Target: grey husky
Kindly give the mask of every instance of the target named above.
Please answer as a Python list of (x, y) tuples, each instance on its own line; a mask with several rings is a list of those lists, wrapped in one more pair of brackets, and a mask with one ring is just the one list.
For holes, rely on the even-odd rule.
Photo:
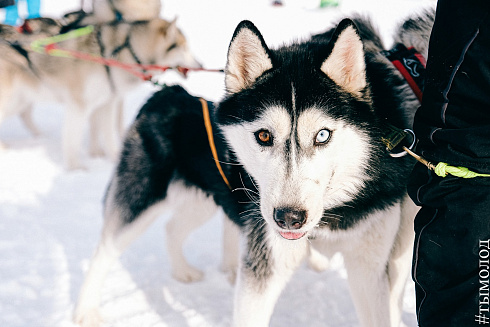
[(161, 10), (161, 0), (92, 0), (92, 7), (95, 18), (98, 22), (102, 22), (113, 21), (118, 19), (122, 19), (126, 21), (133, 21), (148, 20), (158, 18)]
[[(343, 19), (337, 27), (308, 40), (274, 49), (269, 48), (257, 28), (249, 20), (239, 24), (230, 43), (225, 75), (226, 95), (217, 105), (192, 96), (179, 86), (167, 87), (157, 93), (144, 105), (127, 134), (120, 159), (107, 191), (104, 210), (105, 223), (101, 239), (84, 282), (75, 312), (75, 320), (85, 326), (96, 326), (99, 321), (100, 288), (111, 265), (133, 240), (165, 209), (175, 209), (175, 214), (167, 226), (167, 243), (174, 276), (185, 281), (197, 280), (203, 275), (185, 260), (181, 247), (190, 230), (205, 222), (220, 206), (233, 225), (224, 225), (232, 233), (238, 225), (243, 245), (238, 265), (233, 326), (268, 327), (276, 301), (297, 267), (309, 254), (312, 266), (319, 267), (326, 262), (314, 260), (339, 252), (343, 255), (352, 296), (361, 325), (365, 327), (394, 327), (400, 325), (403, 294), (409, 272), (413, 238), (413, 219), (417, 209), (406, 196), (406, 180), (413, 164), (411, 158), (391, 156), (383, 140), (390, 125), (403, 129), (410, 128), (418, 100), (406, 81), (386, 56), (380, 39), (368, 20), (361, 18)], [(402, 23), (395, 38), (407, 48), (415, 47), (419, 53), (425, 54), (434, 13), (427, 13)], [(224, 246), (231, 250), (224, 258), (225, 266), (233, 270), (235, 246)], [(205, 128), (206, 106), (211, 109), (210, 123)]]
[[(118, 68), (110, 68), (94, 62), (76, 59), (56, 57), (31, 51), (30, 44), (34, 39), (46, 37), (46, 33), (27, 35), (18, 33), (15, 43), (11, 40), (0, 40), (0, 47), (5, 55), (0, 58), (0, 124), (5, 117), (29, 111), (33, 104), (43, 101), (57, 101), (66, 105), (66, 112), (62, 133), (62, 148), (66, 168), (73, 169), (83, 167), (81, 156), (84, 132), (92, 115), (97, 114), (92, 126), (96, 134), (92, 139), (103, 138), (106, 146), (104, 152), (115, 161), (118, 157), (121, 143), (117, 120), (123, 97), (132, 89), (144, 81)], [(64, 41), (59, 46), (63, 48), (119, 60), (129, 64), (152, 64), (164, 66), (183, 66), (197, 69), (200, 65), (191, 53), (183, 34), (178, 28), (175, 21), (171, 22), (161, 19), (153, 19), (148, 21), (107, 23), (95, 25), (93, 33), (77, 38)]]

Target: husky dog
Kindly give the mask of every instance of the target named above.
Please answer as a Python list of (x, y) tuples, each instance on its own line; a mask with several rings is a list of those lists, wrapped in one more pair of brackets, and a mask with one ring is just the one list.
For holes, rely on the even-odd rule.
[[(106, 151), (114, 160), (118, 156), (120, 140), (116, 132), (115, 116), (124, 95), (142, 81), (138, 78), (121, 69), (108, 67), (88, 61), (50, 56), (29, 51), (28, 45), (33, 38), (19, 34), (18, 44), (23, 45), (22, 54), (10, 44), (0, 43), (8, 52), (0, 60), (0, 123), (5, 116), (22, 113), (34, 103), (44, 100), (56, 100), (65, 103), (67, 108), (62, 134), (63, 152), (66, 165), (69, 169), (81, 167), (80, 156), (84, 129), (92, 113), (97, 112), (98, 116), (96, 130), (102, 133), (107, 146)], [(120, 22), (96, 25), (94, 33), (64, 42), (59, 46), (63, 48), (113, 58), (128, 63), (154, 64), (168, 66), (176, 66), (201, 67), (188, 48), (185, 38), (174, 22), (168, 22), (162, 19), (155, 19), (148, 21), (143, 21), (130, 23)], [(18, 64), (19, 58), (23, 62), (28, 57), (28, 64)]]
[[(202, 224), (219, 206), (241, 231), (243, 248), (238, 270), (233, 326), (263, 327), (268, 325), (278, 297), (295, 270), (311, 250), (329, 256), (338, 251), (344, 256), (351, 292), (361, 325), (365, 327), (394, 327), (400, 324), (403, 291), (409, 271), (413, 236), (413, 220), (416, 208), (406, 195), (405, 184), (413, 163), (408, 157), (392, 158), (383, 141), (389, 124), (402, 128), (410, 128), (418, 100), (402, 76), (382, 53), (383, 46), (375, 30), (366, 19), (343, 19), (337, 27), (308, 41), (270, 50), (256, 27), (249, 20), (239, 24), (230, 43), (225, 78), (227, 94), (217, 106), (192, 96), (179, 86), (168, 87), (156, 93), (143, 107), (127, 134), (120, 159), (107, 191), (104, 206), (105, 223), (101, 239), (86, 276), (75, 311), (75, 320), (83, 326), (98, 326), (101, 285), (111, 265), (131, 242), (165, 209), (175, 209), (175, 214), (167, 226), (167, 242), (173, 275), (181, 280), (190, 281), (201, 278), (202, 274), (185, 260), (181, 247), (190, 230)], [(399, 30), (398, 40), (412, 40), (405, 47), (420, 46), (419, 52), (426, 53), (428, 32), (404, 24)], [(236, 245), (227, 246), (232, 249), (224, 260), (226, 268), (233, 268)], [(424, 27), (430, 29), (431, 15), (418, 18)], [(205, 128), (205, 106), (212, 108), (211, 120)], [(224, 225), (231, 232), (236, 232), (231, 225)]]
[[(4, 25), (0, 24), (0, 50), (3, 60), (8, 62), (12, 66), (22, 67), (21, 69), (28, 67), (32, 72), (36, 72), (30, 60), (30, 55), (25, 46), (31, 42), (39, 38), (52, 36), (56, 34), (61, 30), (62, 26), (58, 20), (42, 17), (38, 18), (26, 19), (20, 28), (8, 25)], [(6, 117), (11, 114), (20, 113), (20, 116), (25, 125), (34, 136), (40, 135), (40, 131), (32, 120), (32, 107), (28, 104), (21, 111), (17, 111), (17, 106), (22, 104), (22, 99), (19, 99), (19, 103), (9, 108), (4, 108), (4, 110), (0, 110), (0, 122)], [(2, 107), (4, 99), (0, 99), (0, 109)], [(6, 97), (4, 93), (0, 89), (0, 95)], [(4, 146), (0, 143), (0, 149)], [(0, 81), (0, 85), (3, 86), (2, 81)]]
[(133, 21), (148, 20), (158, 18), (161, 10), (161, 0), (93, 0), (92, 5), (93, 12), (95, 17), (98, 22), (104, 22), (118, 20), (122, 19), (126, 21)]
[(20, 26), (20, 32), (24, 34), (31, 34), (36, 35), (41, 33), (45, 33), (47, 35), (54, 35), (59, 33), (61, 29), (62, 25), (59, 20), (47, 17), (40, 17), (36, 18), (24, 19), (24, 24)]
[(90, 12), (85, 12), (82, 1), (82, 9), (77, 11), (66, 13), (63, 17), (64, 26), (65, 24), (67, 30), (78, 26), (84, 26), (94, 24), (99, 24), (117, 21), (134, 22), (154, 19), (159, 18), (161, 10), (161, 0), (92, 0), (92, 7)]

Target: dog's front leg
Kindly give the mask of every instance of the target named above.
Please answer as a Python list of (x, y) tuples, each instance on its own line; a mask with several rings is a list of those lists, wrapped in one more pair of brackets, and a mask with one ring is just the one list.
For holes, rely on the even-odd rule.
[(65, 166), (68, 170), (81, 169), (85, 168), (81, 162), (81, 152), (82, 148), (84, 131), (89, 117), (89, 110), (79, 103), (74, 101), (72, 104), (68, 105), (65, 114), (62, 130), (62, 148)]
[(401, 209), (399, 203), (390, 208), (374, 213), (364, 221), (370, 226), (354, 240), (350, 240), (349, 245), (342, 253), (347, 271), (350, 290), (361, 327), (398, 327), (400, 323), (403, 292), (410, 266), (410, 241), (412, 233), (408, 219), (404, 223), (402, 235), (400, 233), (400, 219)]
[(274, 232), (269, 232), (264, 228), (254, 230), (247, 234), (246, 252), (242, 257), (241, 265), (239, 269), (236, 288), (233, 327), (264, 327), (268, 326), (275, 304), (280, 294), (293, 273), (307, 253), (307, 238), (292, 241), (284, 239), (278, 234)]
[(235, 284), (237, 277), (237, 273), (239, 262), (239, 247), (240, 231), (238, 227), (226, 216), (225, 216), (223, 220), (223, 256), (222, 260), (221, 269), (224, 273), (228, 275), (228, 279), (231, 284)]

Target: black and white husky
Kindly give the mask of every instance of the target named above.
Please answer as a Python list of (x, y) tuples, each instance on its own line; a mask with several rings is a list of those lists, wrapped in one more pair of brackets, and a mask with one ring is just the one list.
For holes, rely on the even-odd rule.
[[(76, 320), (84, 326), (98, 325), (99, 291), (110, 266), (127, 246), (166, 208), (175, 209), (175, 214), (166, 229), (173, 276), (185, 281), (200, 279), (202, 273), (189, 265), (182, 254), (182, 244), (191, 230), (210, 218), (219, 206), (234, 223), (225, 227), (239, 226), (243, 244), (238, 271), (233, 326), (267, 327), (279, 295), (295, 270), (307, 255), (342, 253), (355, 306), (362, 326), (380, 327), (400, 325), (402, 297), (410, 265), (415, 207), (406, 197), (405, 183), (413, 163), (408, 157), (396, 158), (389, 155), (383, 142), (387, 124), (409, 129), (418, 101), (404, 79), (382, 53), (381, 41), (367, 20), (357, 18), (343, 20), (337, 27), (306, 42), (270, 49), (255, 26), (246, 20), (238, 25), (229, 47), (226, 71), (226, 97), (215, 107), (210, 102), (212, 131), (206, 129), (203, 119), (203, 103), (178, 86), (167, 87), (154, 95), (144, 106), (127, 134), (120, 160), (109, 186), (105, 201), (105, 224), (102, 237), (83, 286), (75, 313)], [(432, 17), (429, 13), (400, 26), (396, 40), (425, 54)], [(232, 252), (224, 263), (230, 268), (234, 263)], [(213, 135), (214, 141), (210, 142), (207, 133)]]

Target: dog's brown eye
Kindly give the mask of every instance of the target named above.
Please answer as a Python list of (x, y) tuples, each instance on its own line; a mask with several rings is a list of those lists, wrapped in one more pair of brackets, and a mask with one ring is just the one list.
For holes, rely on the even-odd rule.
[(256, 139), (259, 144), (263, 146), (271, 146), (272, 144), (272, 134), (267, 130), (260, 130), (255, 133), (255, 135)]

